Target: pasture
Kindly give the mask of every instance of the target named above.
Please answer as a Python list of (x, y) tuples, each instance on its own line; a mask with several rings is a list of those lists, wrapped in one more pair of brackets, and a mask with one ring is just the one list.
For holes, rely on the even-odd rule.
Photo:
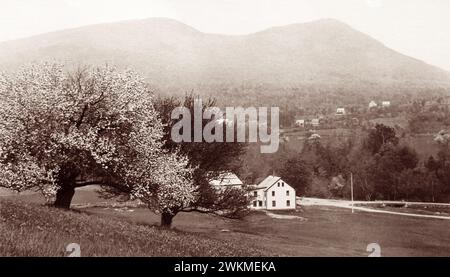
[[(352, 213), (348, 210), (332, 207), (306, 207), (300, 212), (295, 213), (303, 219), (274, 219), (263, 213), (254, 213), (242, 221), (221, 219), (213, 216), (194, 214), (181, 214), (174, 219), (174, 228), (184, 232), (192, 232), (207, 237), (235, 243), (243, 242), (266, 249), (265, 255), (302, 256), (351, 256), (362, 257), (367, 256), (366, 248), (369, 243), (377, 243), (381, 246), (382, 256), (450, 256), (450, 239), (448, 232), (450, 225), (450, 221), (404, 217), (395, 215), (375, 214), (360, 212)], [(117, 209), (93, 208), (86, 211), (98, 215), (118, 218), (136, 223), (153, 225), (158, 223), (159, 218), (146, 210), (140, 209), (131, 211)]]
[[(350, 210), (335, 207), (315, 206), (305, 206), (290, 214), (296, 216), (292, 219), (277, 219), (269, 216), (263, 212), (256, 212), (241, 220), (222, 219), (216, 216), (193, 213), (183, 213), (174, 218), (173, 230), (163, 230), (157, 227), (159, 223), (159, 216), (145, 208), (107, 207), (93, 207), (79, 208), (69, 212), (42, 206), (39, 202), (39, 197), (29, 195), (21, 199), (31, 203), (17, 202), (19, 197), (15, 196), (6, 202), (2, 201), (2, 245), (0, 252), (3, 256), (12, 254), (29, 255), (59, 256), (64, 254), (64, 244), (79, 241), (88, 248), (83, 254), (90, 256), (114, 255), (123, 256), (204, 256), (227, 255), (250, 256), (347, 256), (366, 257), (369, 253), (365, 251), (369, 243), (378, 243), (381, 247), (381, 256), (450, 256), (450, 237), (448, 233), (450, 226), (450, 220), (415, 218), (396, 215), (370, 213), (358, 211), (352, 214)], [(77, 191), (76, 204), (81, 204), (85, 200), (95, 201), (96, 195), (90, 190)], [(24, 242), (33, 241), (29, 250)], [(14, 209), (4, 209), (5, 203)], [(38, 246), (44, 247), (42, 252), (37, 251)]]

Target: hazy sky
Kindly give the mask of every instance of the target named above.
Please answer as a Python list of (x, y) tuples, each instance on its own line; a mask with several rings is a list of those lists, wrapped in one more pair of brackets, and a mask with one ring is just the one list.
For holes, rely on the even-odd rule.
[(98, 23), (150, 17), (167, 17), (179, 20), (203, 32), (233, 34), (245, 34), (261, 30), (272, 26), (303, 22), (324, 18), (335, 18), (345, 22), (357, 29), (372, 36), (395, 50), (441, 67), (450, 71), (450, 0), (444, 0), (0, 0), (0, 41), (9, 40), (62, 29)]

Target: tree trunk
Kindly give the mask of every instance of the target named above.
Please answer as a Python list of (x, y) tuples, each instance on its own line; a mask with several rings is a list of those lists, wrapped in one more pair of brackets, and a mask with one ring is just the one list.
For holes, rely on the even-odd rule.
[(75, 189), (74, 186), (68, 185), (64, 185), (58, 190), (56, 195), (56, 199), (54, 203), (54, 206), (58, 208), (69, 209), (70, 209), (71, 202), (73, 197), (75, 193)]
[(176, 214), (169, 213), (167, 212), (163, 212), (161, 215), (161, 227), (167, 228), (171, 228), (171, 226), (173, 219), (175, 215)]

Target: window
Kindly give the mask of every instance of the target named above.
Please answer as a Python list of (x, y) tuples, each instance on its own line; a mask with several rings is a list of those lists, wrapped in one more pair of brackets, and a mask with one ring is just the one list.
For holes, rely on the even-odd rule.
[(263, 201), (258, 201), (259, 207), (262, 207)]
[(272, 191), (272, 196), (275, 196), (275, 191)]
[(256, 207), (257, 207), (257, 201), (253, 201), (253, 206)]
[(277, 185), (278, 185), (279, 188), (280, 186), (280, 182), (279, 181)]
[(286, 202), (286, 206), (288, 206), (289, 208), (290, 204), (290, 200), (287, 200)]
[(286, 191), (286, 196), (289, 196), (290, 194), (289, 190)]
[(276, 207), (276, 201), (272, 201), (272, 207)]
[(284, 183), (282, 181), (282, 187), (284, 187)]
[(258, 195), (257, 191), (254, 191), (254, 197), (257, 197), (257, 193)]

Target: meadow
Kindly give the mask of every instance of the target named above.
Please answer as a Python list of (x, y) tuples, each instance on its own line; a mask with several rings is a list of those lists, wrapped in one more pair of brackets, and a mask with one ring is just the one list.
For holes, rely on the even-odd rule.
[(360, 211), (353, 213), (349, 210), (335, 207), (313, 206), (298, 207), (297, 211), (288, 213), (294, 217), (290, 219), (276, 219), (263, 212), (254, 212), (242, 220), (224, 219), (216, 216), (194, 213), (183, 213), (175, 217), (172, 230), (159, 229), (159, 216), (145, 208), (134, 207), (82, 206), (84, 200), (94, 201), (96, 197), (91, 191), (77, 191), (76, 202), (71, 212), (44, 206), (36, 195), (7, 197), (0, 200), (1, 207), (0, 236), (0, 256), (64, 256), (69, 254), (64, 249), (70, 242), (80, 243), (82, 256), (347, 256), (366, 257), (370, 254), (366, 250), (367, 244), (374, 243), (381, 245), (381, 256), (450, 256), (449, 220), (407, 217), (397, 215), (368, 213)]

